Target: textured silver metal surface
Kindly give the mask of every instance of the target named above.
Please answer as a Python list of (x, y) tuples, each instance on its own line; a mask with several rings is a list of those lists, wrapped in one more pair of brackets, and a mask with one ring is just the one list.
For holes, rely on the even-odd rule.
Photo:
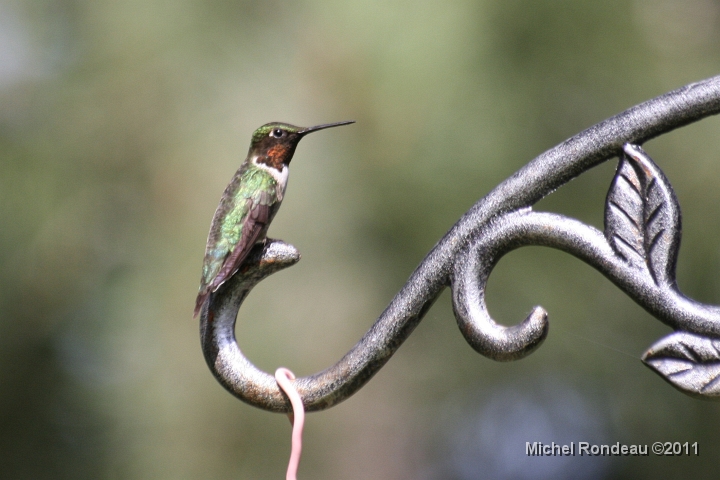
[[(627, 110), (584, 131), (537, 157), (477, 202), (435, 246), (363, 338), (336, 365), (314, 375), (297, 379), (294, 383), (309, 411), (331, 407), (356, 392), (383, 366), (421, 320), (441, 291), (448, 286), (452, 288), (453, 306), (460, 330), (473, 348), (491, 358), (504, 361), (522, 358), (540, 345), (548, 333), (547, 313), (539, 306), (519, 325), (508, 327), (498, 325), (489, 317), (484, 299), (486, 282), (497, 261), (507, 252), (525, 245), (543, 245), (563, 250), (592, 265), (649, 312), (677, 331), (651, 347), (642, 360), (680, 391), (706, 398), (720, 398), (720, 307), (704, 305), (682, 295), (675, 282), (675, 268), (681, 231), (679, 207), (671, 186), (661, 171), (638, 145), (650, 139), (720, 111), (720, 75), (679, 89)], [(272, 376), (258, 369), (240, 352), (233, 329), (240, 305), (254, 285), (271, 274), (296, 263), (300, 258), (296, 248), (275, 239), (256, 247), (240, 271), (210, 298), (202, 311), (200, 323), (202, 348), (208, 365), (219, 382), (235, 396), (262, 409), (279, 412), (289, 412), (291, 407)], [(613, 157), (621, 158), (606, 201), (604, 232), (565, 216), (531, 211), (533, 204), (579, 174)]]

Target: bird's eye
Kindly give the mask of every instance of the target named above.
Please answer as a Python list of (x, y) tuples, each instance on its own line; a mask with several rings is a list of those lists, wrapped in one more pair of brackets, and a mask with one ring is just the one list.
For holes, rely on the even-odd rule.
[(282, 137), (284, 135), (284, 131), (281, 129), (277, 128), (273, 130), (272, 129), (271, 136), (278, 138)]

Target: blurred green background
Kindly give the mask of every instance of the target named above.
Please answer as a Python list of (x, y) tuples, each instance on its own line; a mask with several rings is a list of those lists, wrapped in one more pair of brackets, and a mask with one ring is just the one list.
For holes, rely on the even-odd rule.
[[(245, 156), (253, 129), (274, 120), (306, 125), (352, 119), (358, 124), (307, 137), (296, 151), (287, 198), (269, 233), (299, 247), (303, 261), (259, 285), (241, 311), (236, 335), (247, 356), (267, 372), (283, 364), (303, 376), (332, 365), (361, 337), (433, 245), (474, 202), (535, 156), (581, 130), (642, 101), (720, 72), (720, 2), (711, 0), (419, 1), (162, 1), (0, 0), (0, 477), (14, 479), (283, 479), (289, 451), (288, 419), (247, 406), (223, 390), (205, 366), (192, 313), (208, 226), (222, 191)], [(404, 346), (364, 389), (336, 408), (309, 416), (300, 479), (709, 478), (719, 471), (720, 415), (717, 404), (685, 397), (640, 363), (641, 353), (669, 331), (588, 266), (565, 254), (538, 247), (514, 252), (500, 262), (489, 284), (489, 310), (502, 324), (517, 324), (536, 303), (549, 310), (552, 327), (544, 346), (524, 361), (500, 364), (476, 355), (458, 332), (446, 291)], [(720, 303), (720, 121), (714, 117), (645, 144), (675, 188), (683, 210), (684, 237), (677, 271), (681, 289), (699, 301)], [(526, 458), (525, 441), (648, 444), (657, 441), (700, 442), (700, 457)], [(604, 197), (615, 169), (613, 160), (578, 178), (537, 205), (601, 226)]]

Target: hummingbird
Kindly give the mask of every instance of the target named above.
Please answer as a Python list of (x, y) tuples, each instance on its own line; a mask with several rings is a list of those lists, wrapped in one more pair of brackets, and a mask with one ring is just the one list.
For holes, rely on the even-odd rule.
[(262, 126), (253, 133), (248, 155), (225, 190), (213, 217), (207, 242), (199, 290), (195, 305), (194, 316), (198, 314), (210, 294), (214, 292), (237, 271), (255, 244), (265, 241), (268, 227), (279, 208), (284, 196), (289, 174), (289, 165), (299, 142), (305, 135), (324, 129), (354, 123), (353, 120), (309, 127), (299, 127), (285, 123), (273, 122)]

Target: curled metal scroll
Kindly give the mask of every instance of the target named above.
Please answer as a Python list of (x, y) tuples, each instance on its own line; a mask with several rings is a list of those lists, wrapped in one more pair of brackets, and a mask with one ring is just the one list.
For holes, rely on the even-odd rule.
[[(676, 288), (675, 269), (681, 232), (679, 204), (666, 177), (638, 145), (650, 139), (703, 118), (720, 112), (720, 75), (679, 89), (627, 110), (584, 131), (537, 157), (476, 203), (435, 246), (363, 338), (336, 365), (316, 374), (293, 381), (308, 411), (327, 409), (352, 395), (378, 371), (407, 338), (445, 287), (452, 288), (454, 310), (461, 332), (476, 351), (501, 362), (523, 358), (539, 346), (548, 333), (547, 313), (539, 306), (519, 325), (507, 327), (494, 323), (485, 306), (485, 285), (492, 269), (503, 255), (520, 246), (543, 245), (563, 250), (592, 265), (650, 313), (676, 330), (650, 348), (642, 360), (675, 387), (690, 395), (720, 399), (720, 307), (704, 305), (686, 297)], [(237, 344), (234, 331), (238, 309), (252, 288), (267, 276), (296, 263), (301, 256), (294, 247), (278, 240), (269, 240), (263, 245), (257, 245), (239, 272), (211, 296), (200, 316), (202, 350), (213, 374), (226, 389), (245, 402), (270, 411), (288, 412), (291, 408), (287, 397), (281, 392), (272, 376), (256, 368), (242, 353)], [(606, 200), (604, 232), (562, 215), (532, 211), (532, 205), (574, 177), (612, 157), (621, 159)]]

